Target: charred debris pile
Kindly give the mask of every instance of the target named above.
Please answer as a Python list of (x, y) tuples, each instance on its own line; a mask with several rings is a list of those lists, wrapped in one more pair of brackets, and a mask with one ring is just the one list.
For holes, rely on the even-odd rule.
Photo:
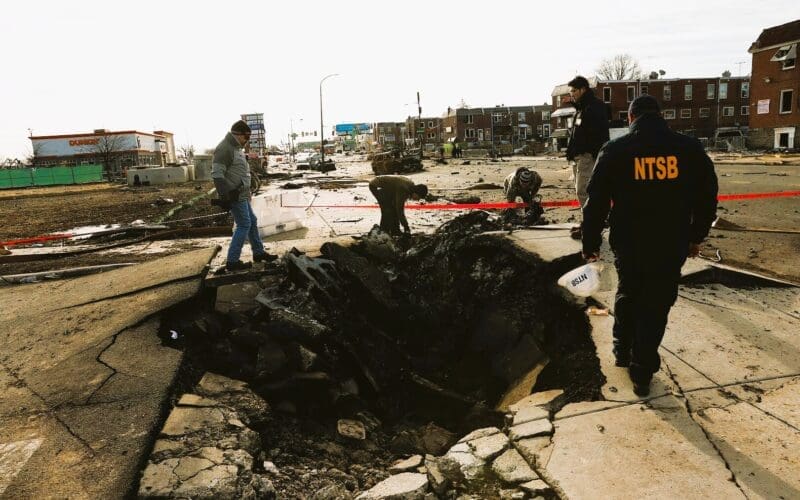
[(433, 236), (415, 236), (413, 240), (397, 241), (375, 230), (348, 247), (329, 242), (322, 246), (320, 258), (293, 251), (286, 254), (280, 273), (263, 279), (252, 309), (224, 314), (208, 311), (172, 315), (170, 327), (182, 332), (191, 354), (204, 368), (246, 381), (273, 406), (302, 415), (352, 417), (366, 410), (386, 422), (432, 421), (459, 432), (494, 423), (502, 416), (493, 410), (507, 389), (544, 359), (550, 360), (535, 389), (564, 388), (568, 400), (597, 399), (602, 381), (586, 318), (578, 306), (553, 290), (554, 270), (497, 234), (482, 234), (500, 229), (500, 223), (484, 212), (472, 212), (441, 226)]

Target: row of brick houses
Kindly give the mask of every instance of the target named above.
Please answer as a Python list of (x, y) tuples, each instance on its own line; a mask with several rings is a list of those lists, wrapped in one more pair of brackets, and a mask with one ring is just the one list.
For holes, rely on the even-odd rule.
[(380, 122), (373, 124), (373, 140), (385, 147), (398, 146), (405, 141), (434, 145), (445, 143), (457, 143), (472, 147), (487, 147), (505, 145), (511, 147), (521, 147), (532, 141), (543, 141), (549, 137), (551, 128), (550, 116), (551, 108), (549, 104), (525, 106), (502, 106), (474, 108), (465, 107), (448, 109), (442, 117), (410, 117), (404, 122)]
[[(623, 134), (627, 125), (627, 110), (633, 100), (642, 95), (650, 95), (658, 99), (664, 117), (672, 129), (706, 140), (711, 144), (720, 136), (739, 147), (744, 145), (743, 136), (748, 136), (749, 147), (791, 149), (797, 147), (795, 135), (800, 123), (800, 67), (795, 63), (800, 42), (800, 19), (786, 24), (765, 29), (748, 50), (752, 55), (752, 76), (722, 76), (716, 77), (620, 80), (600, 80), (590, 77), (590, 84), (598, 98), (605, 103), (611, 127)], [(507, 146), (514, 149), (524, 145), (548, 140), (555, 149), (565, 146), (574, 111), (566, 83), (555, 87), (551, 95), (552, 103), (541, 105), (449, 108), (441, 117), (410, 117), (404, 122), (381, 122), (373, 125), (373, 139), (386, 147), (411, 142), (422, 144), (460, 143), (466, 147), (486, 147)]]
[[(612, 128), (627, 126), (627, 110), (633, 100), (642, 95), (650, 95), (659, 101), (663, 116), (673, 130), (702, 138), (713, 138), (717, 131), (733, 128), (747, 130), (750, 112), (750, 77), (718, 77), (708, 78), (645, 79), (613, 81), (590, 79), (590, 84), (599, 100), (605, 103)], [(567, 85), (559, 85), (553, 90), (554, 129), (561, 131), (571, 127), (571, 117), (574, 112), (570, 99)]]
[[(627, 126), (627, 107), (633, 99), (644, 94), (652, 95), (660, 102), (663, 115), (672, 129), (697, 137), (712, 139), (718, 136), (731, 136), (734, 130), (747, 135), (747, 145), (752, 148), (783, 149), (794, 149), (798, 147), (795, 137), (800, 124), (800, 67), (796, 63), (798, 47), (800, 43), (800, 19), (786, 24), (764, 29), (748, 50), (752, 55), (751, 76), (741, 77), (689, 78), (610, 81), (589, 79), (597, 97), (606, 104), (612, 128)], [(558, 85), (552, 94), (554, 136), (557, 147), (563, 147), (566, 141), (567, 130), (571, 125), (572, 110), (567, 85)]]
[(546, 139), (550, 134), (550, 121), (551, 105), (541, 105), (517, 106), (506, 106), (502, 105), (488, 108), (464, 108), (448, 109), (442, 119), (443, 141), (461, 143), (476, 147), (480, 147), (492, 144), (499, 145), (510, 145), (514, 147), (520, 147), (531, 141)]

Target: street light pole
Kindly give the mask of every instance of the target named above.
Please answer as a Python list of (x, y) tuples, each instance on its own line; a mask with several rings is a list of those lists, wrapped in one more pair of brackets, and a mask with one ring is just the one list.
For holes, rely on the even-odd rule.
[(290, 149), (289, 154), (290, 158), (290, 162), (294, 162), (295, 153), (294, 150), (294, 140), (293, 121), (291, 117), (290, 118), (290, 134), (289, 139)]
[(322, 89), (322, 85), (325, 80), (329, 78), (334, 76), (338, 76), (338, 74), (330, 74), (321, 79), (319, 86), (320, 112), (320, 135), (321, 157), (321, 164), (325, 164), (324, 137), (323, 110)]

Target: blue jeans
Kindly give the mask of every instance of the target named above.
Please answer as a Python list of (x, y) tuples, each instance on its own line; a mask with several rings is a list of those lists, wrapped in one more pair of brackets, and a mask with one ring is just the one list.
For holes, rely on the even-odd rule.
[(231, 242), (227, 256), (227, 262), (232, 263), (240, 260), (242, 248), (246, 239), (248, 239), (254, 256), (266, 253), (265, 252), (264, 246), (259, 234), (257, 224), (257, 219), (248, 200), (233, 202), (231, 205), (231, 210), (236, 226)]

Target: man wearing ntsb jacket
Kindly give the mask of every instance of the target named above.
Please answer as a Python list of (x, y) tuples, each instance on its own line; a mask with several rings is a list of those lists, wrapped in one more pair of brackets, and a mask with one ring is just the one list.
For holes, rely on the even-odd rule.
[(718, 186), (713, 164), (697, 140), (671, 131), (661, 116), (658, 102), (651, 96), (644, 95), (634, 100), (629, 109), (630, 133), (607, 143), (600, 152), (587, 190), (589, 197), (583, 209), (582, 240), (584, 258), (594, 262), (598, 257), (604, 223), (609, 215), (611, 248), (614, 252), (619, 282), (615, 300), (614, 349), (617, 366), (628, 366), (635, 393), (640, 396), (648, 395), (651, 377), (660, 367), (659, 347), (666, 327), (669, 310), (676, 300), (680, 270), (687, 257), (699, 255), (699, 245), (707, 235), (715, 217)]

